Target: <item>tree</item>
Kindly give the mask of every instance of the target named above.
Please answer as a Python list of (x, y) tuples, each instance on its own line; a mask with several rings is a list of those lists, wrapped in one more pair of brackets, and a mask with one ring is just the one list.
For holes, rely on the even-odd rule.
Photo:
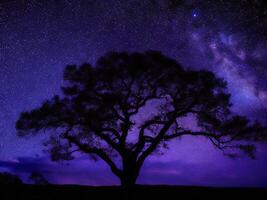
[(49, 183), (45, 178), (43, 175), (38, 172), (32, 172), (30, 176), (29, 177), (30, 180), (36, 185), (48, 185)]
[(7, 172), (0, 172), (0, 185), (18, 185), (22, 184), (22, 182), (20, 178), (16, 175), (11, 174)]
[[(22, 136), (37, 133), (43, 130), (50, 133), (50, 139), (46, 144), (53, 160), (69, 160), (74, 158), (75, 152), (89, 154), (94, 159), (100, 158), (108, 164), (111, 170), (121, 181), (121, 185), (128, 190), (134, 185), (144, 162), (148, 156), (157, 151), (162, 151), (171, 140), (187, 135), (208, 137), (214, 146), (231, 156), (235, 156), (239, 149), (254, 159), (255, 142), (266, 140), (266, 129), (258, 123), (253, 123), (244, 117), (235, 115), (231, 112), (230, 95), (227, 91), (227, 86), (224, 80), (215, 76), (212, 72), (202, 70), (198, 71), (183, 69), (178, 62), (156, 51), (148, 51), (144, 53), (109, 53), (99, 59), (94, 68), (89, 64), (83, 64), (79, 67), (72, 65), (66, 67), (64, 73), (64, 83), (61, 96), (56, 96), (44, 102), (40, 107), (28, 112), (22, 112), (16, 124), (18, 135)], [(198, 123), (197, 131), (187, 128), (181, 123), (181, 119), (189, 116)]]

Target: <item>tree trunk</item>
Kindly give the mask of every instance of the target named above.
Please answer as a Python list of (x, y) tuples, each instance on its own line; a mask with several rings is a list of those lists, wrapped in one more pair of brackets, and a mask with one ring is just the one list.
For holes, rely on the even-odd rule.
[(121, 187), (123, 191), (125, 200), (130, 200), (135, 199), (132, 197), (136, 195), (134, 195), (135, 189), (135, 184), (139, 174), (141, 166), (139, 163), (139, 166), (136, 160), (136, 156), (131, 154), (128, 154), (124, 156), (122, 160), (123, 167), (122, 172), (120, 177), (121, 183)]
[(121, 178), (121, 187), (124, 195), (124, 199), (127, 200), (132, 200), (133, 198), (135, 186), (136, 181), (137, 177), (136, 175), (132, 174), (123, 174)]

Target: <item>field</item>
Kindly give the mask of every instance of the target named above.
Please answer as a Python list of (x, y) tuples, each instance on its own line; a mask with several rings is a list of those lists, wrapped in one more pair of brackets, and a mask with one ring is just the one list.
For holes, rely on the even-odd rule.
[[(45, 186), (37, 185), (22, 185), (18, 186), (1, 186), (1, 190), (0, 197), (1, 200), (22, 199), (29, 200), (53, 200), (60, 199), (88, 200), (92, 199), (101, 200), (114, 199), (118, 200), (123, 199), (123, 193), (118, 186), (109, 186), (97, 187), (87, 186), (65, 185), (49, 185)], [(159, 199), (163, 200), (172, 199), (203, 199), (228, 199), (226, 200), (235, 199), (267, 199), (267, 189), (259, 188), (218, 188), (200, 187), (196, 187), (168, 186), (151, 186), (137, 185), (133, 193), (132, 197), (139, 200), (144, 199), (150, 200), (151, 199)]]

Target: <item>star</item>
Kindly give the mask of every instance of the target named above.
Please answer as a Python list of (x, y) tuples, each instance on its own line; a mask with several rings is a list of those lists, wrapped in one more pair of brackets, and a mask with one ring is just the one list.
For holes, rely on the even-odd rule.
[(199, 16), (197, 11), (195, 10), (192, 11), (192, 16), (193, 18), (197, 18)]

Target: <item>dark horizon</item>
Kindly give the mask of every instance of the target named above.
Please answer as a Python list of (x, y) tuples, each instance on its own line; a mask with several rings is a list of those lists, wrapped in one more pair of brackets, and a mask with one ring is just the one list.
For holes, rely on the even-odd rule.
[[(88, 63), (94, 64), (99, 57), (111, 51), (143, 52), (147, 50), (157, 50), (178, 61), (184, 68), (197, 70), (202, 69), (210, 70), (227, 81), (234, 112), (267, 125), (267, 57), (266, 53), (267, 43), (267, 8), (262, 1), (249, 0), (242, 3), (223, 1), (211, 3), (204, 0), (165, 1), (161, 0), (148, 1), (136, 0), (127, 2), (118, 0), (106, 1), (100, 1), (92, 0), (87, 2), (70, 0), (57, 2), (53, 0), (43, 1), (30, 0), (26, 1), (2, 1), (0, 5), (2, 9), (0, 23), (0, 165), (0, 171), (5, 171), (19, 175), (25, 182), (29, 182), (28, 177), (32, 171), (38, 171), (53, 184), (108, 185), (119, 184), (119, 180), (111, 173), (109, 168), (101, 161), (96, 162), (88, 160), (88, 156), (82, 156), (72, 161), (61, 163), (50, 162), (49, 154), (43, 152), (42, 140), (46, 137), (42, 135), (20, 139), (16, 134), (15, 123), (19, 116), (20, 112), (36, 108), (45, 100), (60, 92), (63, 71), (66, 65)], [(170, 149), (162, 156), (152, 156), (145, 164), (138, 179), (137, 184), (182, 185), (221, 187), (267, 187), (267, 147), (264, 143), (257, 145), (256, 160), (244, 156), (234, 159), (230, 159), (214, 148), (207, 139), (188, 136), (172, 143)], [(184, 123), (192, 128), (196, 126), (194, 120), (186, 119)]]

